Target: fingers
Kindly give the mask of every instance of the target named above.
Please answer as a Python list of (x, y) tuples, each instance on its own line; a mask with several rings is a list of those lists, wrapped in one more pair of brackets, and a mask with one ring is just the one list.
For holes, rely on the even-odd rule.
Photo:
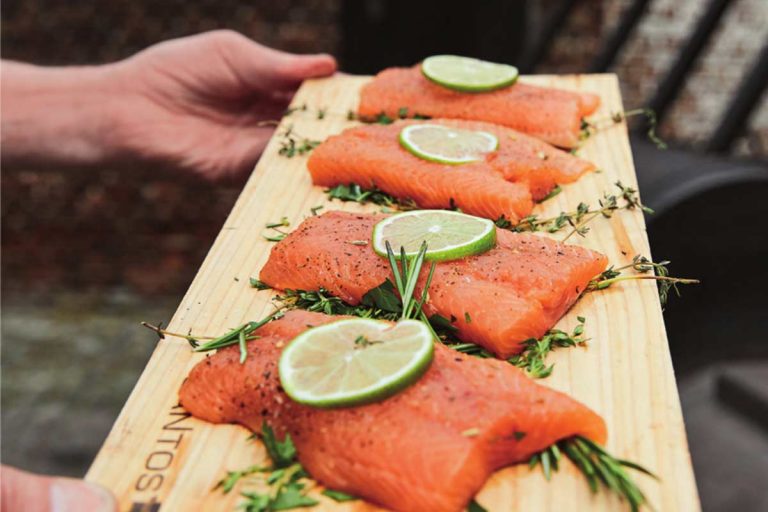
[(85, 512), (115, 512), (117, 508), (116, 501), (109, 491), (95, 484), (69, 478), (52, 477), (37, 475), (3, 465), (0, 471), (1, 488), (0, 509), (10, 511), (47, 512), (51, 511), (60, 512), (80, 511)]
[(275, 50), (259, 44), (238, 33), (230, 31), (215, 31), (199, 36), (210, 39), (218, 48), (235, 74), (251, 87), (260, 91), (289, 90), (295, 88), (305, 79), (329, 76), (337, 70), (337, 64), (334, 58), (328, 54), (298, 55)]

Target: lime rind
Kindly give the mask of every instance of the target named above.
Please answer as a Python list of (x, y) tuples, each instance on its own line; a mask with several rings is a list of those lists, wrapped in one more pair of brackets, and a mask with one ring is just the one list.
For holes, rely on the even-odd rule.
[(437, 55), (426, 58), (421, 65), (422, 74), (431, 81), (439, 85), (456, 91), (478, 93), (497, 90), (514, 84), (519, 76), (517, 68), (511, 65), (495, 63), (467, 57), (452, 55)]
[[(397, 259), (401, 258), (400, 248), (404, 247), (406, 258), (418, 255), (422, 242), (426, 241), (428, 249), (424, 256), (427, 261), (445, 261), (459, 259), (488, 251), (496, 245), (496, 227), (492, 221), (458, 212), (443, 210), (415, 210), (390, 216), (375, 225), (372, 234), (372, 245), (375, 252), (381, 256), (387, 257), (386, 243), (388, 240)], [(472, 233), (468, 238), (466, 234), (469, 229), (463, 229), (471, 226)], [(459, 242), (446, 243), (446, 237)]]
[[(414, 155), (425, 160), (450, 165), (459, 165), (481, 161), (486, 154), (497, 150), (499, 146), (499, 140), (495, 135), (489, 132), (478, 130), (465, 130), (448, 126), (426, 123), (408, 125), (402, 129), (398, 137), (401, 146)], [(463, 137), (465, 140), (470, 137), (474, 137), (476, 141), (484, 138), (483, 144), (476, 145), (474, 152), (467, 152), (465, 156), (456, 157), (427, 150), (423, 144), (419, 144), (414, 138), (417, 133), (425, 130), (431, 132), (433, 136), (437, 134), (443, 134), (446, 138), (442, 141), (446, 145), (445, 150), (455, 149), (450, 147), (454, 137)]]
[[(427, 326), (417, 320), (404, 320), (396, 324), (370, 319), (349, 319), (330, 323), (306, 331), (295, 338), (282, 353), (279, 363), (280, 381), (287, 395), (296, 402), (320, 408), (331, 408), (361, 405), (386, 399), (416, 382), (428, 368), (433, 358), (434, 348), (432, 335)], [(339, 335), (334, 344), (344, 345), (331, 350), (327, 357), (336, 357), (334, 372), (319, 372), (320, 378), (310, 390), (301, 384), (297, 372), (308, 372), (307, 367), (300, 365), (301, 351), (317, 349), (313, 346), (323, 341), (317, 337), (327, 334), (333, 335), (336, 331)], [(397, 365), (398, 369), (385, 375), (377, 374), (381, 369), (376, 366), (393, 365), (399, 348), (401, 353), (406, 354), (401, 345), (396, 336), (404, 331), (406, 339), (412, 338), (414, 348), (408, 358), (403, 357), (404, 363)], [(375, 376), (374, 382), (364, 387), (343, 390), (344, 384), (349, 386), (352, 372), (362, 372)], [(383, 342), (360, 350), (354, 349), (354, 339), (360, 334), (387, 337)], [(337, 391), (317, 392), (324, 385)]]

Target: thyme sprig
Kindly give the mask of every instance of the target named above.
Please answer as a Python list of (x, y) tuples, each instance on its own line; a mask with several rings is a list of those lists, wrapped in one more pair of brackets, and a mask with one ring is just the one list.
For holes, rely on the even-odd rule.
[[(558, 348), (565, 348), (584, 345), (589, 339), (583, 337), (585, 317), (577, 316), (578, 323), (571, 334), (558, 329), (552, 329), (539, 339), (531, 338), (522, 342), (524, 349), (518, 354), (508, 358), (507, 362), (524, 370), (533, 378), (545, 378), (551, 375), (555, 364), (547, 365), (546, 360), (550, 352)], [(444, 318), (437, 318), (433, 315), (431, 319), (439, 334), (440, 339), (450, 347), (460, 352), (477, 357), (484, 358), (495, 357), (491, 353), (479, 345), (472, 343), (457, 342), (450, 329), (446, 330), (446, 324), (455, 331), (450, 321)]]
[[(240, 364), (244, 363), (247, 357), (247, 342), (258, 339), (258, 336), (251, 334), (257, 329), (273, 320), (280, 318), (284, 315), (284, 310), (279, 309), (260, 320), (247, 322), (226, 332), (226, 333), (217, 337), (203, 336), (175, 333), (162, 328), (161, 324), (156, 326), (142, 321), (141, 325), (155, 332), (161, 340), (167, 336), (178, 337), (188, 341), (194, 352), (206, 352), (220, 349), (233, 345), (238, 345), (240, 352)], [(208, 340), (203, 343), (200, 340)]]
[(599, 201), (597, 207), (593, 207), (583, 202), (579, 203), (575, 210), (563, 212), (556, 216), (547, 218), (542, 218), (535, 214), (524, 217), (515, 225), (503, 216), (496, 220), (497, 227), (516, 232), (542, 232), (555, 233), (567, 228), (572, 228), (563, 241), (575, 234), (584, 237), (589, 231), (588, 223), (599, 217), (610, 218), (618, 210), (632, 210), (639, 209), (646, 213), (653, 213), (653, 210), (643, 205), (640, 200), (636, 189), (623, 185), (621, 181), (617, 181), (614, 185), (618, 188), (618, 193), (611, 193), (605, 192)]
[[(642, 255), (635, 255), (629, 264), (617, 268), (611, 266), (589, 282), (586, 291), (595, 291), (605, 289), (618, 282), (630, 280), (657, 280), (660, 300), (662, 306), (667, 303), (670, 291), (674, 291), (676, 295), (680, 296), (679, 284), (697, 284), (701, 282), (696, 279), (670, 277), (668, 267), (671, 261), (654, 262)], [(632, 275), (621, 274), (629, 269), (637, 273)]]
[(407, 199), (400, 199), (384, 192), (374, 186), (368, 188), (364, 188), (354, 182), (347, 185), (341, 184), (324, 191), (329, 199), (337, 199), (346, 202), (356, 202), (362, 204), (371, 203), (403, 211), (416, 209), (417, 205), (413, 200)]
[(629, 503), (631, 510), (634, 512), (647, 503), (646, 497), (627, 472), (626, 468), (637, 470), (650, 476), (657, 478), (653, 473), (636, 463), (616, 458), (608, 453), (604, 448), (583, 436), (575, 436), (556, 443), (536, 454), (529, 461), (529, 467), (533, 468), (541, 464), (545, 478), (549, 480), (553, 471), (557, 471), (563, 453), (582, 472), (592, 492), (596, 493), (601, 485), (614, 492)]
[(600, 119), (593, 121), (589, 121), (582, 119), (579, 139), (583, 141), (602, 130), (620, 123), (632, 117), (639, 116), (644, 116), (646, 120), (648, 128), (646, 134), (649, 140), (655, 144), (658, 149), (667, 149), (667, 144), (657, 135), (656, 131), (658, 123), (658, 119), (655, 110), (648, 108), (640, 108), (622, 112), (614, 112), (607, 118)]
[(289, 233), (284, 232), (281, 228), (290, 226), (290, 223), (287, 217), (283, 216), (278, 222), (270, 222), (265, 225), (265, 228), (274, 232), (274, 234), (261, 234), (267, 241), (274, 242), (278, 242), (284, 239)]
[(279, 134), (280, 140), (279, 142), (280, 146), (278, 152), (279, 155), (291, 158), (297, 155), (301, 156), (310, 152), (322, 142), (299, 135), (294, 129), (293, 125), (289, 125)]

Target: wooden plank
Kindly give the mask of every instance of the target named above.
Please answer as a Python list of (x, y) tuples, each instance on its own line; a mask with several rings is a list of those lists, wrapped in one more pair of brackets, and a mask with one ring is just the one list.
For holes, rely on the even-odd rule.
[[(633, 281), (584, 297), (558, 325), (569, 330), (579, 315), (587, 317), (588, 347), (556, 351), (551, 359), (556, 365), (553, 375), (541, 383), (565, 392), (597, 411), (606, 419), (609, 431), (608, 449), (614, 454), (643, 464), (660, 476), (660, 482), (641, 475), (637, 479), (657, 511), (690, 511), (700, 509), (659, 301), (654, 283)], [(160, 342), (86, 478), (113, 489), (124, 511), (141, 502), (162, 504), (162, 510), (234, 510), (240, 497), (210, 491), (227, 470), (239, 469), (266, 459), (259, 442), (247, 441), (248, 431), (238, 426), (215, 426), (190, 418), (176, 405), (178, 387), (201, 355), (192, 353), (185, 341), (167, 339)], [(351, 211), (376, 211), (377, 207), (327, 201), (322, 190), (311, 185), (304, 157), (286, 158), (278, 155), (280, 139), (273, 137), (170, 324), (171, 331), (216, 335), (247, 320), (260, 318), (270, 310), (271, 292), (249, 288), (248, 277), (257, 275), (272, 246), (261, 237), (265, 223), (287, 216), (295, 227), (316, 205)], [(622, 510), (627, 506), (606, 492), (591, 495), (581, 475), (568, 463), (549, 482), (523, 465), (496, 472), (477, 498), (490, 511), (527, 510)], [(610, 191), (617, 180), (637, 186), (625, 124), (604, 130), (588, 141), (580, 153), (602, 169), (568, 186), (557, 197), (536, 208), (539, 213), (554, 215), (583, 201), (594, 205), (604, 191)], [(282, 121), (282, 128), (291, 123), (298, 134), (318, 140), (352, 125), (345, 114), (356, 106), (359, 89), (369, 78), (340, 75), (331, 78), (304, 83), (293, 103), (327, 108), (327, 116), (319, 121), (313, 111), (295, 113)], [(611, 220), (595, 220), (587, 237), (568, 240), (604, 252), (617, 267), (629, 262), (634, 254), (650, 255), (642, 213), (621, 210)], [(595, 118), (605, 118), (623, 108), (615, 75), (524, 77), (526, 82), (599, 93), (603, 103)], [(358, 502), (339, 505), (324, 498), (319, 510), (375, 510), (373, 506)]]

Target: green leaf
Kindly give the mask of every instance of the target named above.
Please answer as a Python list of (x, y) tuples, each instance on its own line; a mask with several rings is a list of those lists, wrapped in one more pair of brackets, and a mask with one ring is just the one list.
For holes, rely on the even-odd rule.
[(260, 280), (256, 278), (251, 277), (249, 280), (250, 286), (257, 289), (257, 290), (261, 290), (270, 289), (271, 287), (267, 284)]
[(274, 511), (287, 510), (303, 507), (309, 507), (317, 505), (318, 501), (303, 494), (303, 485), (295, 482), (286, 484), (282, 487), (270, 505), (270, 510)]
[(487, 510), (474, 499), (472, 499), (469, 503), (467, 507), (467, 512), (488, 512)]
[(402, 313), (402, 307), (401, 301), (395, 290), (393, 283), (387, 278), (383, 283), (367, 292), (362, 298), (361, 303), (366, 306), (373, 307), (392, 313)]
[(358, 500), (357, 497), (343, 492), (330, 489), (326, 489), (321, 493), (337, 502), (344, 502)]
[(270, 426), (265, 423), (262, 426), (262, 440), (269, 456), (276, 468), (284, 468), (291, 465), (294, 461), (297, 455), (295, 447), (288, 433), (283, 441), (278, 441), (273, 431)]

